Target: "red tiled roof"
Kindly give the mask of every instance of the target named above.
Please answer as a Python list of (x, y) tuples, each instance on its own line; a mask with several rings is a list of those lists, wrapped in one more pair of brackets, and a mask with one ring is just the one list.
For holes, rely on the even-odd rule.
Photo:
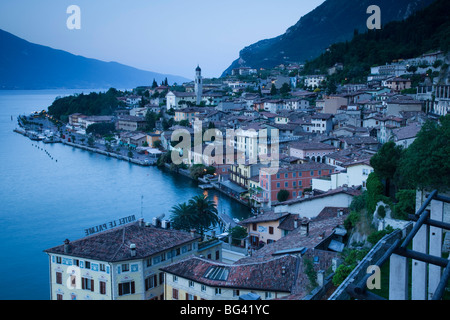
[[(123, 261), (133, 259), (142, 259), (155, 254), (199, 239), (199, 236), (193, 237), (189, 233), (177, 230), (157, 228), (152, 226), (141, 226), (136, 222), (85, 237), (81, 239), (70, 242), (70, 252), (66, 254), (64, 251), (64, 245), (57, 246), (44, 251), (48, 253), (67, 255), (77, 257), (97, 260), (111, 262)], [(136, 256), (131, 257), (130, 248), (131, 243), (136, 245)]]
[[(297, 268), (299, 261), (298, 257), (291, 255), (284, 255), (284, 256), (273, 258), (263, 262), (253, 263), (238, 263), (233, 265), (220, 263), (215, 261), (193, 256), (164, 267), (159, 270), (166, 272), (194, 281), (210, 286), (217, 287), (237, 288), (255, 290), (264, 290), (291, 293), (292, 286), (297, 276)], [(225, 280), (214, 280), (206, 277), (207, 271), (211, 268), (224, 268), (228, 273)]]

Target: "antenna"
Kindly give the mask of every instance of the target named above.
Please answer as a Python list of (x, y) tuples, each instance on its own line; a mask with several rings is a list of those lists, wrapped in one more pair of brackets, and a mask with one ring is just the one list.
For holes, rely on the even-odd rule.
[(143, 195), (141, 195), (141, 218), (143, 218)]

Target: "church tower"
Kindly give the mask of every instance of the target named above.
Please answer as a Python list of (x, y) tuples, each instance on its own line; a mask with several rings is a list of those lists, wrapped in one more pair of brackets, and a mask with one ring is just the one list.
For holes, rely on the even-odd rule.
[(196, 104), (199, 105), (202, 100), (202, 82), (201, 69), (198, 65), (196, 69), (195, 86), (196, 100)]

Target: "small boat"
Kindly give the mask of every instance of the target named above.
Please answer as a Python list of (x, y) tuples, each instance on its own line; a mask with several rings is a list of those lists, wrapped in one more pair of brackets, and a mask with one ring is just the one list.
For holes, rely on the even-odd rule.
[(204, 190), (207, 189), (211, 189), (213, 186), (210, 184), (202, 184), (204, 185), (199, 185), (200, 188)]

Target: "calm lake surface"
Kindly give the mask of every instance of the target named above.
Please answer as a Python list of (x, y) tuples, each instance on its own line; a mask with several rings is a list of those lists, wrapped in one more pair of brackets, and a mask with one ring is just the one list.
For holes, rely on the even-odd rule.
[[(62, 244), (65, 239), (74, 240), (84, 237), (84, 229), (134, 214), (138, 218), (142, 215), (146, 221), (151, 221), (153, 217), (163, 214), (168, 218), (173, 205), (187, 201), (192, 197), (203, 192), (196, 183), (187, 178), (153, 167), (141, 167), (127, 162), (59, 144), (49, 144), (33, 141), (12, 131), (17, 127), (17, 116), (45, 109), (58, 97), (82, 92), (82, 90), (6, 91), (0, 91), (0, 225), (0, 300), (49, 300), (49, 271), (48, 256), (43, 250)], [(219, 211), (240, 219), (249, 216), (248, 208), (215, 191), (209, 191), (209, 195), (216, 203)], [(86, 93), (101, 90), (85, 90)]]

